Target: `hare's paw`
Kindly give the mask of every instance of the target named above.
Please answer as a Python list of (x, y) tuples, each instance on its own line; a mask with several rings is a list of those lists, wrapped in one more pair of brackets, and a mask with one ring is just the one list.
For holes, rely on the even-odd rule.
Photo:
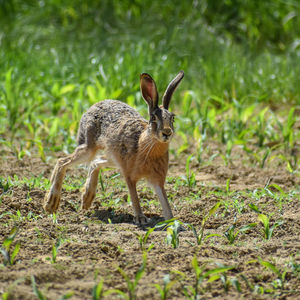
[(146, 217), (144, 214), (141, 214), (134, 217), (134, 223), (137, 225), (147, 225), (151, 220), (151, 219)]
[(85, 190), (82, 195), (82, 198), (81, 209), (85, 210), (89, 209), (91, 205), (93, 200), (94, 200), (96, 194), (95, 193), (95, 192), (89, 190)]
[(46, 212), (51, 213), (55, 213), (58, 208), (61, 196), (60, 197), (60, 193), (54, 193), (50, 191), (46, 194), (46, 195), (44, 199), (44, 205), (43, 207)]

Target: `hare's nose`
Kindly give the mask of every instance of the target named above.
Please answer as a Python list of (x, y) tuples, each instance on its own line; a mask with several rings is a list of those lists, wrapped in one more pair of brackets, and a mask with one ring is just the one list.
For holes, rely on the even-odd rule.
[(170, 128), (164, 128), (162, 132), (164, 136), (165, 135), (166, 136), (170, 136), (172, 133), (172, 129)]

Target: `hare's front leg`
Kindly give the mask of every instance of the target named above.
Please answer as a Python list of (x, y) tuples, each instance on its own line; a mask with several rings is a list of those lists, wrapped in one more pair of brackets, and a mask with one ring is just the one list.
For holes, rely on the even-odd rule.
[(130, 195), (133, 207), (134, 213), (134, 223), (137, 224), (141, 224), (143, 225), (149, 223), (150, 219), (145, 216), (142, 212), (139, 201), (138, 196), (136, 189), (136, 182), (128, 178), (126, 178), (126, 180)]
[(157, 184), (153, 186), (161, 204), (162, 205), (163, 213), (165, 220), (168, 220), (173, 218), (173, 216), (172, 211), (167, 198), (167, 195), (164, 188), (163, 184)]
[(44, 199), (44, 208), (46, 212), (52, 213), (57, 211), (60, 202), (62, 186), (63, 180), (65, 176), (66, 170), (69, 166), (90, 161), (93, 157), (94, 153), (84, 144), (77, 147), (73, 153), (63, 158), (59, 158), (54, 169), (50, 180), (51, 184), (50, 190), (46, 195)]
[(98, 180), (99, 173), (101, 168), (110, 166), (107, 160), (101, 157), (100, 157), (91, 162), (90, 168), (89, 166), (88, 176), (85, 184), (84, 191), (82, 195), (82, 204), (81, 208), (84, 209), (89, 209), (95, 197)]

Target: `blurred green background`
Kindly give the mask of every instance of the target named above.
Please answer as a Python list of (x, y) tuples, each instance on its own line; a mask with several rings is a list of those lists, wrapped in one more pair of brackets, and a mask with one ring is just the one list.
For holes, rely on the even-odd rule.
[(136, 0), (128, 1), (104, 0), (100, 1), (58, 0), (41, 1), (27, 0), (0, 0), (0, 125), (1, 143), (11, 148), (21, 157), (29, 153), (32, 146), (39, 149), (41, 157), (45, 160), (44, 149), (69, 151), (74, 148), (76, 131), (81, 114), (92, 104), (105, 98), (115, 98), (128, 102), (145, 115), (148, 110), (139, 93), (139, 73), (148, 72), (155, 78), (161, 95), (169, 82), (181, 69), (185, 71), (185, 77), (170, 107), (179, 115), (177, 126), (179, 132), (189, 133), (197, 142), (197, 148), (208, 137), (216, 139), (227, 145), (242, 144), (251, 141), (260, 147), (275, 143), (293, 148), (299, 135), (293, 131), (299, 105), (300, 45), (300, 2), (295, 0), (274, 0), (270, 1), (248, 0), (185, 0), (148, 1)]

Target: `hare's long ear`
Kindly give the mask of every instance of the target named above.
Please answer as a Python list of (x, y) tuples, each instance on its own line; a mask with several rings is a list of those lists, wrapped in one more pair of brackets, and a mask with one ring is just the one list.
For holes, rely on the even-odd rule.
[(172, 97), (173, 93), (184, 76), (184, 72), (182, 71), (180, 71), (175, 78), (171, 81), (166, 90), (163, 96), (163, 106), (166, 110), (167, 109), (169, 108), (169, 104)]
[(148, 105), (149, 109), (149, 114), (151, 114), (157, 107), (158, 109), (158, 94), (155, 82), (149, 74), (145, 73), (144, 73), (140, 75), (140, 85), (143, 98), (144, 98)]

